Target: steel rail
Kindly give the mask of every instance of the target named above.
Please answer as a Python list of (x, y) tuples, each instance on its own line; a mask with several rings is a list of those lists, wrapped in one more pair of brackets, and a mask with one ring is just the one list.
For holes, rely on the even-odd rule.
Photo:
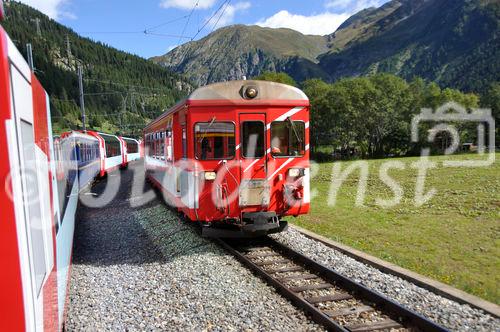
[[(214, 240), (233, 255), (242, 263), (262, 278), (296, 306), (306, 312), (316, 322), (331, 331), (365, 331), (391, 329), (391, 325), (401, 324), (398, 328), (408, 328), (428, 332), (440, 332), (448, 330), (417, 313), (412, 311), (381, 294), (368, 288), (361, 284), (354, 281), (274, 240), (269, 237), (243, 242), (231, 240), (219, 239)], [(349, 325), (343, 326), (335, 317), (344, 317), (354, 313), (373, 311), (378, 311), (391, 318), (384, 321), (375, 321), (371, 324)], [(276, 264), (283, 264), (284, 259), (301, 268), (288, 268), (289, 272), (300, 271), (307, 274), (291, 277), (279, 278), (273, 275), (282, 272), (286, 272), (287, 268), (268, 270), (265, 269), (271, 265), (264, 260), (278, 257)], [(348, 310), (323, 310), (314, 304), (345, 300), (351, 298), (357, 300), (363, 304)], [(313, 298), (307, 298), (300, 295), (303, 291), (329, 288), (340, 288), (343, 292), (332, 295)], [(286, 281), (293, 280), (323, 279), (321, 283), (314, 285), (295, 287), (286, 286)], [(263, 262), (257, 263), (251, 258), (263, 259)], [(241, 249), (241, 245), (246, 245), (247, 249)], [(267, 251), (267, 253), (257, 253), (260, 251)]]

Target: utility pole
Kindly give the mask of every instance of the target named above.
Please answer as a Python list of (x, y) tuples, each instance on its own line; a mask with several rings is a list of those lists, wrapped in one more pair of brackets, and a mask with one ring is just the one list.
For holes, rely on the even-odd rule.
[(31, 20), (35, 22), (35, 23), (38, 36), (41, 36), (40, 20), (40, 19), (41, 18), (36, 18)]
[(127, 94), (124, 98), (123, 94), (121, 95), (122, 97), (122, 102), (123, 100), (122, 107), (122, 112), (121, 110), (119, 118), (120, 124), (120, 129), (123, 135), (123, 116), (126, 110), (126, 105), (128, 97), (128, 91)]
[(131, 93), (130, 91), (131, 97), (131, 112), (135, 114), (136, 114), (136, 110), (135, 97), (135, 89), (133, 88), (131, 88)]
[(71, 50), (71, 46), (69, 36), (67, 33), (66, 38), (66, 42), (67, 54), (68, 60), (69, 62), (72, 56)]
[(83, 74), (82, 65), (78, 63), (78, 79), (79, 85), (80, 101), (80, 105), (82, 116), (82, 129), (85, 133), (86, 131), (86, 119), (85, 110), (84, 99), (83, 80)]
[(30, 69), (34, 72), (35, 68), (34, 67), (33, 55), (32, 51), (32, 47), (31, 43), (27, 43), (26, 46), (27, 54), (27, 58)]

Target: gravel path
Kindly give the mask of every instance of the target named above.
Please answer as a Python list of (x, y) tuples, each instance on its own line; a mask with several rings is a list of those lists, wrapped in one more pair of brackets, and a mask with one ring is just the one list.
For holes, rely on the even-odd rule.
[(112, 203), (100, 210), (80, 206), (75, 236), (69, 308), (66, 323), (67, 331), (134, 331), (138, 330), (205, 331), (314, 331), (323, 329), (304, 317), (303, 313), (299, 311), (213, 243), (201, 238), (192, 227), (180, 222), (178, 216), (156, 198), (140, 208), (131, 208), (131, 200), (140, 201), (142, 197), (130, 197), (130, 188), (134, 171), (138, 177), (143, 175), (142, 165), (134, 164), (127, 170), (115, 173), (95, 185), (92, 191), (98, 193), (103, 191), (107, 182), (121, 182), (121, 191)]
[(387, 274), (353, 259), (338, 251), (312, 239), (308, 238), (293, 228), (289, 228), (289, 230), (280, 234), (272, 235), (273, 238), (326, 266), (330, 267), (340, 273), (375, 290), (442, 325), (454, 331), (500, 331), (500, 320), (467, 305), (463, 305), (435, 294), (393, 275)]

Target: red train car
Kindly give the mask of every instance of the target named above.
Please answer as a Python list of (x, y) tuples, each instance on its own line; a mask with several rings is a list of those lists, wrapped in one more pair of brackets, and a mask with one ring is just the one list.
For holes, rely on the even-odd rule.
[(148, 179), (161, 189), (169, 203), (174, 205), (191, 220), (202, 222), (204, 236), (253, 236), (281, 231), (287, 226), (283, 216), (295, 216), (307, 213), (310, 205), (309, 180), (310, 176), (309, 159), (309, 100), (300, 89), (282, 84), (260, 81), (232, 81), (205, 86), (196, 90), (185, 100), (179, 103), (152, 122), (144, 129), (145, 167)]
[[(45, 91), (2, 27), (0, 28), (0, 178), (3, 182), (0, 191), (1, 218), (0, 227), (0, 261), (2, 269), (0, 276), (0, 331), (40, 331), (44, 330), (55, 331), (62, 329), (69, 278), (75, 212), (78, 193), (78, 187), (74, 144), (61, 138), (54, 146), (51, 126), (49, 100)], [(64, 158), (64, 162), (58, 164), (58, 158)]]

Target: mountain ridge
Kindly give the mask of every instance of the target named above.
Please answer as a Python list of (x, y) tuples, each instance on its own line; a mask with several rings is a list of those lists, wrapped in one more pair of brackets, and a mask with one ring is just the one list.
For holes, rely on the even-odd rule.
[(284, 28), (276, 29), (254, 26), (234, 25), (219, 29), (200, 40), (187, 43), (170, 51), (167, 55), (151, 58), (151, 60), (175, 71), (185, 73), (194, 81), (201, 85), (211, 82), (230, 79), (240, 79), (244, 76), (255, 76), (265, 70), (282, 71), (295, 67), (298, 62), (305, 63), (304, 68), (311, 67), (325, 75), (317, 65), (317, 57), (328, 49), (326, 37), (322, 36), (304, 35), (294, 30)]
[[(295, 31), (286, 35), (287, 29), (276, 29), (238, 25), (222, 28), (198, 41), (182, 45), (166, 54), (151, 59), (177, 72), (182, 72), (201, 85), (217, 81), (237, 79), (243, 76), (254, 77), (265, 71), (284, 71), (300, 82), (309, 78), (320, 78), (330, 82), (345, 77), (365, 75), (380, 72), (389, 72), (406, 79), (418, 76), (437, 82), (441, 85), (472, 91), (484, 91), (489, 82), (500, 80), (500, 0), (392, 0), (377, 8), (367, 8), (348, 18), (334, 33), (324, 36), (307, 36)], [(226, 48), (221, 51), (208, 46), (225, 44)], [(282, 41), (293, 41), (289, 47), (283, 47)], [(212, 59), (218, 60), (213, 67)]]

